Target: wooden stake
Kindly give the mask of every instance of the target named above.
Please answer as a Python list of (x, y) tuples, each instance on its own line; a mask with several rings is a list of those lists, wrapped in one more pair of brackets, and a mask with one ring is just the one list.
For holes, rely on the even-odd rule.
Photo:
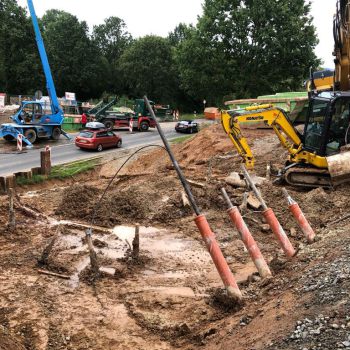
[(133, 258), (137, 258), (139, 257), (140, 245), (140, 240), (139, 233), (140, 229), (139, 225), (136, 225), (135, 230), (135, 236), (132, 243), (133, 250), (132, 251), (132, 256)]
[(14, 230), (16, 225), (15, 213), (14, 208), (14, 191), (11, 187), (8, 191), (9, 201), (9, 221), (8, 225), (11, 230)]
[(44, 249), (42, 254), (38, 262), (41, 265), (47, 265), (48, 263), (49, 256), (55, 244), (58, 237), (56, 236), (52, 238), (49, 243)]
[(56, 273), (50, 271), (38, 269), (38, 273), (47, 275), (56, 277), (64, 279), (70, 279), (70, 276)]
[(91, 268), (94, 274), (97, 275), (99, 274), (99, 267), (97, 257), (97, 255), (94, 249), (92, 241), (92, 230), (90, 229), (89, 228), (86, 232), (86, 237), (89, 250)]

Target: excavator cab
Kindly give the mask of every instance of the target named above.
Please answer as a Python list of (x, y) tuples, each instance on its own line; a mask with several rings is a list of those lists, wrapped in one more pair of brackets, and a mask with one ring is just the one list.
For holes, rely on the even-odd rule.
[(304, 149), (317, 155), (326, 157), (339, 153), (341, 148), (349, 143), (350, 139), (349, 131), (350, 123), (349, 117), (350, 99), (350, 94), (344, 93), (338, 93), (324, 92), (315, 97), (311, 101), (308, 116), (305, 125), (303, 139)]

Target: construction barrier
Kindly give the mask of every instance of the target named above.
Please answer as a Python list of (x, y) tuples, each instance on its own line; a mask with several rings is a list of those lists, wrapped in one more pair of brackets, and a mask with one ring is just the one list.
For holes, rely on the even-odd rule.
[(240, 234), (241, 238), (251, 257), (261, 277), (264, 278), (268, 277), (272, 275), (270, 270), (256, 242), (250, 232), (246, 224), (237, 207), (233, 207), (228, 210), (228, 213), (233, 223)]
[(22, 134), (18, 134), (17, 137), (17, 150), (21, 152), (23, 149), (23, 136)]
[(242, 294), (227, 263), (219, 246), (216, 240), (215, 236), (210, 227), (205, 216), (204, 215), (200, 215), (195, 218), (195, 222), (198, 228), (205, 243), (214, 263), (227, 291), (232, 297), (238, 301), (242, 300)]
[(133, 131), (133, 118), (131, 118), (129, 122), (129, 132), (132, 133)]
[(284, 230), (280, 224), (273, 211), (271, 208), (267, 208), (267, 209), (263, 211), (263, 215), (277, 239), (279, 243), (285, 254), (289, 257), (293, 257), (296, 253), (295, 249), (294, 248), (288, 238)]

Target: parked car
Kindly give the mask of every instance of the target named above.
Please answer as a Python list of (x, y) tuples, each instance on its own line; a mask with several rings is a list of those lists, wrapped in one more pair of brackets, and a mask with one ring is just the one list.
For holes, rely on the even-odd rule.
[(193, 133), (197, 133), (199, 130), (199, 124), (196, 122), (188, 120), (189, 121), (181, 121), (176, 124), (175, 128), (176, 132), (184, 133), (188, 133), (192, 134)]
[[(82, 130), (76, 138), (75, 143), (76, 146), (82, 149), (91, 149), (96, 150), (100, 152), (104, 149), (115, 147), (119, 148), (122, 144), (122, 138), (117, 135), (113, 132), (105, 128), (103, 124), (99, 123), (94, 124), (99, 124), (103, 125), (103, 128), (92, 127)], [(90, 123), (86, 125), (88, 126), (90, 125), (95, 123)]]

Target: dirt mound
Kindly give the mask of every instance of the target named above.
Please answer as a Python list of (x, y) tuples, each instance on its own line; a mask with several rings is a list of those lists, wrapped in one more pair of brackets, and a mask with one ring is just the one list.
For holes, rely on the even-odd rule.
[[(205, 178), (213, 172), (228, 174), (234, 170), (238, 170), (242, 160), (232, 143), (220, 125), (213, 125), (206, 128), (194, 137), (179, 144), (173, 144), (172, 148), (176, 158), (182, 168), (188, 173), (190, 172), (194, 177), (198, 177)], [(281, 151), (284, 157), (285, 153), (279, 145), (278, 139), (272, 134), (271, 130), (244, 130), (244, 134), (249, 140), (251, 146), (257, 158), (257, 169), (261, 163), (261, 173), (265, 175), (266, 169), (266, 163), (272, 161), (279, 163), (281, 162)], [(169, 173), (169, 171), (173, 169), (168, 156), (164, 150), (156, 150), (139, 157), (137, 161), (131, 164), (127, 169), (129, 174), (139, 174), (153, 172)], [(265, 139), (267, 137), (270, 141), (263, 144), (258, 140), (261, 138)], [(271, 150), (277, 148), (276, 152)]]
[(86, 185), (72, 185), (74, 186), (65, 189), (62, 194), (62, 199), (60, 203), (55, 211), (55, 214), (61, 217), (72, 218), (78, 218), (82, 219), (87, 218), (90, 214), (95, 203), (99, 197), (100, 190), (94, 187)]

